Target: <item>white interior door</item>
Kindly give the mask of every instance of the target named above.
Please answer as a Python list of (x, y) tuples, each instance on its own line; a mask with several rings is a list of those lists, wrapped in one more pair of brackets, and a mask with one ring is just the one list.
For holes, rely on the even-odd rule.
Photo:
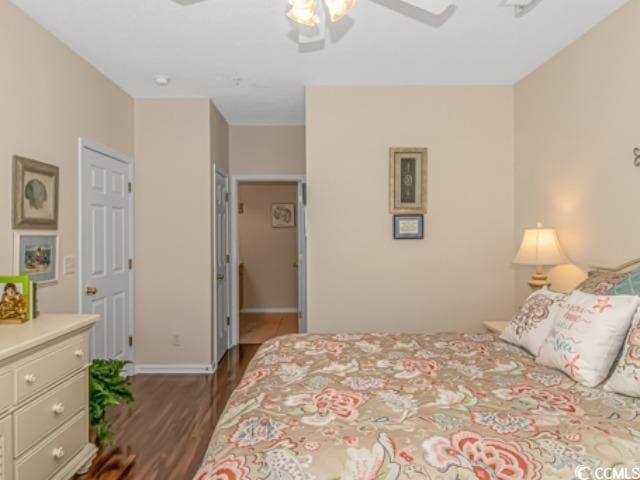
[(307, 273), (306, 251), (307, 241), (306, 218), (306, 183), (298, 182), (298, 320), (298, 331), (301, 333), (307, 333), (307, 318), (306, 279)]
[(91, 358), (132, 360), (131, 349), (132, 337), (131, 314), (132, 300), (131, 296), (130, 253), (131, 236), (129, 187), (130, 177), (130, 163), (82, 144), (80, 155), (81, 184), (80, 227), (81, 243), (80, 292), (82, 313), (96, 313), (101, 317), (92, 330), (90, 340)]
[(215, 218), (215, 279), (214, 283), (215, 293), (215, 324), (216, 346), (216, 363), (221, 360), (228, 348), (229, 342), (229, 306), (228, 301), (229, 297), (228, 246), (228, 203), (227, 199), (228, 187), (227, 177), (216, 169), (215, 176), (214, 214)]

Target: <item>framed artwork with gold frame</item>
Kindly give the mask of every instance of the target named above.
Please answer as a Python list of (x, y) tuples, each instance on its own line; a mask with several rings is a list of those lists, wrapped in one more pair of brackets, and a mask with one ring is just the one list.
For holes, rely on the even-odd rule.
[(58, 226), (59, 167), (19, 156), (13, 156), (13, 229), (43, 229), (56, 230)]
[(390, 213), (397, 214), (427, 214), (427, 186), (428, 150), (424, 148), (390, 148), (389, 159), (389, 203)]

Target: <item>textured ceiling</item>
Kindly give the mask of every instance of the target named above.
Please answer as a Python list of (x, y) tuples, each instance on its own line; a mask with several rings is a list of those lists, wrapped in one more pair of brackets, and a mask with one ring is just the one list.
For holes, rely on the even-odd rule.
[[(540, 0), (526, 15), (516, 16), (513, 7), (499, 6), (504, 0), (457, 0), (439, 16), (423, 14), (397, 0), (359, 0), (349, 19), (312, 35), (301, 35), (285, 17), (287, 0), (12, 0), (21, 8), (134, 97), (211, 97), (231, 124), (304, 124), (304, 85), (513, 84), (625, 3), (627, 0)], [(162, 89), (153, 82), (155, 74), (166, 74), (172, 78), (171, 85)], [(442, 5), (442, 0), (411, 0), (416, 5), (431, 1)]]

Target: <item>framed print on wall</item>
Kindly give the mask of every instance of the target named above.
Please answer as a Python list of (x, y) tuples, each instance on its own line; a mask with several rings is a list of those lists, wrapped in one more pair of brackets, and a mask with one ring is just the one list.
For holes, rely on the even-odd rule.
[(13, 229), (45, 229), (54, 230), (58, 229), (59, 167), (18, 156), (13, 156)]
[(55, 234), (47, 234), (36, 232), (14, 232), (14, 272), (19, 275), (28, 276), (35, 283), (45, 284), (54, 282), (58, 280), (58, 236)]
[(409, 240), (413, 239), (418, 240), (424, 239), (424, 217), (421, 215), (393, 215), (393, 238), (396, 240)]
[(274, 203), (271, 210), (272, 226), (274, 228), (292, 228), (296, 226), (295, 203)]
[(426, 148), (390, 148), (390, 155), (389, 179), (390, 187), (389, 198), (390, 204), (390, 213), (427, 214), (427, 171), (428, 165)]

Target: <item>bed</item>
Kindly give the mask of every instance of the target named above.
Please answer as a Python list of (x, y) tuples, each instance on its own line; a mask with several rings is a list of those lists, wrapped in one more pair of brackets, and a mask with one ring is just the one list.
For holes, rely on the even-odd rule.
[(640, 466), (640, 400), (579, 385), (559, 371), (536, 364), (532, 355), (489, 334), (406, 334), (320, 335), (290, 335), (271, 340), (259, 349), (229, 402), (217, 426), (197, 479), (358, 479), (576, 479), (576, 467), (607, 467), (615, 465)]

